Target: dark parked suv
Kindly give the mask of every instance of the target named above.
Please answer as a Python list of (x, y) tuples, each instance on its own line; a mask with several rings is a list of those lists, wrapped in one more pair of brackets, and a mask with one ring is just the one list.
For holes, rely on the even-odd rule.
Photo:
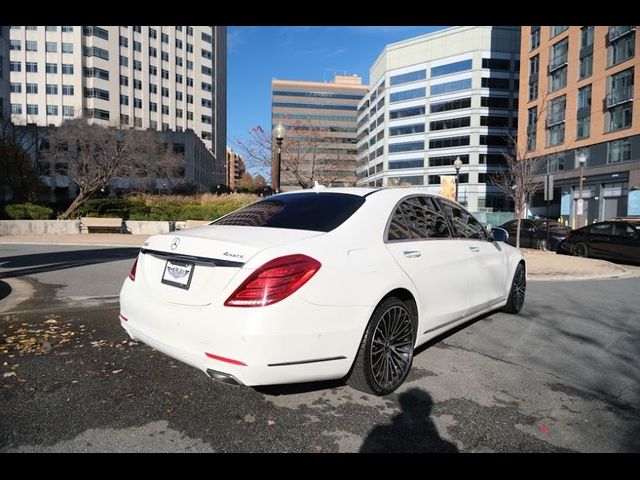
[[(520, 247), (556, 251), (558, 247), (570, 231), (570, 228), (560, 223), (554, 221), (540, 220), (528, 220), (522, 219), (520, 229)], [(499, 227), (505, 229), (510, 234), (507, 243), (514, 246), (516, 245), (517, 226), (517, 219), (505, 223)], [(547, 245), (547, 222), (549, 227), (549, 241), (550, 245)]]
[(608, 221), (596, 223), (571, 231), (560, 247), (559, 253), (570, 253), (577, 256), (608, 259), (634, 263), (640, 263), (640, 220), (630, 220), (626, 221)]

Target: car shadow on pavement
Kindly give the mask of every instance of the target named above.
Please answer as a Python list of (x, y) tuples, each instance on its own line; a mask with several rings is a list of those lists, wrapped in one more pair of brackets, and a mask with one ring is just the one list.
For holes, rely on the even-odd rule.
[(424, 453), (428, 452), (441, 453), (457, 453), (458, 449), (454, 444), (441, 438), (435, 425), (429, 416), (433, 406), (433, 401), (429, 393), (418, 388), (413, 388), (398, 395), (398, 401), (402, 410), (393, 417), (390, 424), (376, 426), (367, 436), (360, 449), (360, 453), (381, 453), (386, 452), (409, 453)]
[(135, 258), (139, 251), (139, 247), (127, 248), (117, 248), (83, 249), (79, 250), (20, 255), (2, 258), (0, 262), (0, 268), (8, 270), (0, 272), (0, 278), (11, 278), (67, 269), (81, 266), (97, 264)]
[(10, 285), (9, 284), (5, 282), (0, 280), (0, 301), (7, 297), (11, 294), (12, 289)]

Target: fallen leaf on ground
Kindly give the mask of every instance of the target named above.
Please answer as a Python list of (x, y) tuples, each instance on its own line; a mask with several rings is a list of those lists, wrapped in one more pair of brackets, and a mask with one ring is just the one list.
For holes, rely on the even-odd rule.
[(7, 372), (3, 374), (4, 379), (5, 378), (7, 378), (18, 375), (14, 372)]
[(58, 322), (56, 320), (52, 319), (49, 319), (44, 322), (46, 324), (57, 324)]
[(115, 369), (117, 370), (111, 370), (113, 371), (110, 373), (115, 374), (122, 372), (124, 370), (122, 369)]

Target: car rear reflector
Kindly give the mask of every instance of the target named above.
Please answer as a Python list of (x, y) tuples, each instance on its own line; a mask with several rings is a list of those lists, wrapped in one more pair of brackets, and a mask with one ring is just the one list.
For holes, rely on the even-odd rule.
[(136, 257), (136, 258), (129, 274), (129, 278), (133, 281), (135, 281), (137, 265), (138, 257)]
[(273, 259), (257, 269), (237, 288), (225, 302), (224, 306), (241, 307), (263, 307), (281, 301), (303, 286), (320, 269), (321, 265), (317, 260), (302, 254), (294, 254)]

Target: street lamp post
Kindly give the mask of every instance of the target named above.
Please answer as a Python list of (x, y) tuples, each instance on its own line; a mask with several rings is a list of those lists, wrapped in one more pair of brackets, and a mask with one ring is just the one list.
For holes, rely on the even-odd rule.
[(283, 140), (285, 136), (285, 128), (282, 123), (278, 123), (274, 129), (273, 132), (277, 145), (277, 184), (276, 191), (278, 194), (281, 190), (280, 182), (281, 180), (281, 148)]
[(583, 176), (584, 168), (586, 161), (586, 156), (584, 152), (580, 152), (578, 155), (578, 160), (580, 168), (579, 171), (579, 193), (578, 200), (577, 217), (578, 223), (577, 228), (581, 228), (581, 218), (583, 214), (583, 202)]
[(453, 165), (455, 169), (456, 173), (455, 186), (455, 199), (456, 203), (458, 201), (459, 179), (459, 172), (462, 165), (462, 162), (459, 156), (458, 156), (454, 162)]

